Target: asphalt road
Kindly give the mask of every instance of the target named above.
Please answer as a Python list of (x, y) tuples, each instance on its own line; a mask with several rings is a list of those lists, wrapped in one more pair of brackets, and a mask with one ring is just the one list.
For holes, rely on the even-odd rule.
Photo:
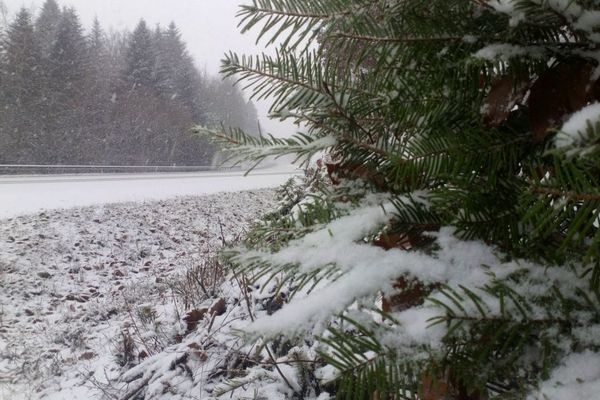
[[(0, 185), (7, 184), (34, 184), (57, 183), (94, 182), (121, 181), (141, 181), (164, 180), (192, 179), (239, 178), (246, 178), (245, 172), (229, 172), (225, 173), (220, 171), (218, 172), (205, 172), (175, 173), (150, 173), (128, 174), (90, 174), (48, 175), (0, 175)], [(288, 176), (294, 174), (292, 171), (258, 171), (249, 174), (250, 178), (261, 176), (272, 176), (277, 175)]]
[(269, 168), (253, 171), (247, 177), (243, 171), (226, 172), (222, 171), (206, 172), (170, 173), (108, 174), (48, 175), (32, 175), (20, 176), (10, 175), (0, 176), (0, 219), (25, 214), (34, 213), (46, 210), (124, 202), (141, 202), (171, 198), (179, 196), (198, 195), (276, 187), (301, 172), (292, 166), (274, 166)]

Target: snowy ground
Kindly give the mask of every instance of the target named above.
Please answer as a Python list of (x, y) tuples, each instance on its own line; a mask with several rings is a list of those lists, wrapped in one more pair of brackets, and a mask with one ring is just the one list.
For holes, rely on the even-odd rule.
[(177, 196), (211, 194), (221, 192), (228, 192), (260, 188), (275, 187), (283, 183), (298, 171), (292, 166), (274, 165), (268, 168), (257, 170), (245, 177), (241, 171), (231, 172), (169, 173), (149, 174), (93, 175), (13, 176), (0, 176), (0, 219), (44, 210), (111, 203), (168, 199)]
[[(168, 338), (182, 328), (181, 319), (173, 320), (173, 313), (185, 312), (185, 306), (175, 300), (172, 283), (181, 278), (186, 269), (196, 266), (216, 252), (224, 235), (229, 240), (243, 233), (250, 221), (266, 210), (273, 200), (272, 190), (257, 190), (249, 192), (225, 193), (202, 197), (186, 197), (159, 201), (48, 211), (0, 220), (0, 400), (37, 399), (97, 399), (97, 382), (117, 374), (116, 356), (123, 333), (138, 330), (132, 317), (150, 303), (154, 306), (149, 324)], [(72, 195), (71, 189), (78, 185), (89, 185), (90, 192), (76, 191), (82, 195), (74, 200), (83, 204), (159, 197), (190, 192), (199, 182), (205, 185), (197, 191), (238, 190), (245, 185), (236, 177), (186, 177), (148, 181), (112, 180), (75, 183), (64, 179), (38, 184), (15, 184), (6, 192), (6, 181), (0, 189), (0, 217), (7, 214), (7, 204), (15, 215), (34, 209), (62, 207), (69, 205), (64, 199)], [(273, 186), (285, 179), (286, 175), (263, 175), (247, 185)], [(161, 347), (161, 334), (147, 338), (149, 347)], [(19, 196), (37, 196), (41, 198), (27, 198), (19, 205)]]

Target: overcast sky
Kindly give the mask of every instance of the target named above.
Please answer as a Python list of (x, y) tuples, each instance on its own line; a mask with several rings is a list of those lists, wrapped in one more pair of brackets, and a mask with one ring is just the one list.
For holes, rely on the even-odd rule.
[[(217, 74), (223, 54), (230, 50), (240, 53), (257, 53), (264, 49), (255, 46), (255, 32), (251, 31), (245, 35), (241, 35), (237, 26), (238, 21), (235, 17), (239, 4), (251, 3), (247, 0), (56, 0), (60, 6), (73, 6), (77, 11), (85, 28), (88, 29), (96, 15), (105, 29), (126, 30), (133, 30), (140, 18), (144, 18), (151, 27), (158, 23), (165, 27), (172, 21), (177, 24), (190, 52), (194, 57), (199, 68), (213, 75)], [(280, 136), (289, 134), (294, 129), (289, 125), (282, 125), (275, 121), (267, 121), (266, 116), (268, 103), (257, 104), (261, 118), (261, 123), (267, 132)], [(45, 0), (0, 0), (5, 3), (12, 16), (20, 8), (24, 6), (38, 12)]]

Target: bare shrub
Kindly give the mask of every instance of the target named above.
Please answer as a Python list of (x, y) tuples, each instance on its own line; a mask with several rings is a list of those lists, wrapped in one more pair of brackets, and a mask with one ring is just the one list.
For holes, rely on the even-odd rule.
[(172, 292), (179, 302), (184, 310), (197, 306), (208, 299), (218, 297), (219, 293), (219, 288), (225, 277), (225, 269), (215, 256), (208, 260), (193, 263), (186, 271), (183, 275), (176, 279), (169, 285)]

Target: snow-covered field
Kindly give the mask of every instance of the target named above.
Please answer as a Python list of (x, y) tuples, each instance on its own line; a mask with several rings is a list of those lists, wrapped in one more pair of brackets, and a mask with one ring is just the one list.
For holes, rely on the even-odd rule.
[[(183, 177), (175, 179), (85, 181), (76, 183), (69, 179), (43, 178), (44, 183), (16, 184), (5, 192), (6, 184), (0, 185), (0, 208), (5, 219), (0, 221), (0, 400), (36, 399), (40, 398), (73, 400), (97, 398), (101, 384), (116, 375), (124, 337), (140, 332), (140, 310), (150, 303), (153, 309), (146, 322), (153, 326), (154, 335), (145, 339), (149, 352), (160, 349), (162, 339), (166, 341), (184, 327), (177, 315), (191, 305), (177, 303), (182, 298), (174, 293), (190, 268), (196, 267), (215, 253), (223, 239), (230, 240), (242, 234), (250, 222), (268, 209), (273, 200), (272, 190), (259, 190), (113, 205), (97, 205), (85, 208), (38, 211), (34, 214), (5, 217), (43, 208), (65, 207), (73, 204), (106, 203), (117, 200), (135, 200), (225, 190), (238, 190), (246, 186), (275, 186), (290, 175), (272, 174), (258, 177), (246, 184), (238, 177)], [(40, 198), (25, 198), (19, 205), (19, 196), (36, 196)], [(70, 198), (76, 186), (80, 197)], [(87, 191), (77, 185), (89, 185)]]
[(242, 172), (203, 172), (181, 173), (135, 174), (73, 175), (29, 176), (0, 176), (0, 219), (20, 215), (51, 209), (114, 203), (168, 199), (176, 196), (212, 194), (222, 192), (230, 192), (260, 188), (275, 187), (283, 183), (298, 171), (292, 165), (275, 165), (268, 168), (257, 170), (244, 177)]

